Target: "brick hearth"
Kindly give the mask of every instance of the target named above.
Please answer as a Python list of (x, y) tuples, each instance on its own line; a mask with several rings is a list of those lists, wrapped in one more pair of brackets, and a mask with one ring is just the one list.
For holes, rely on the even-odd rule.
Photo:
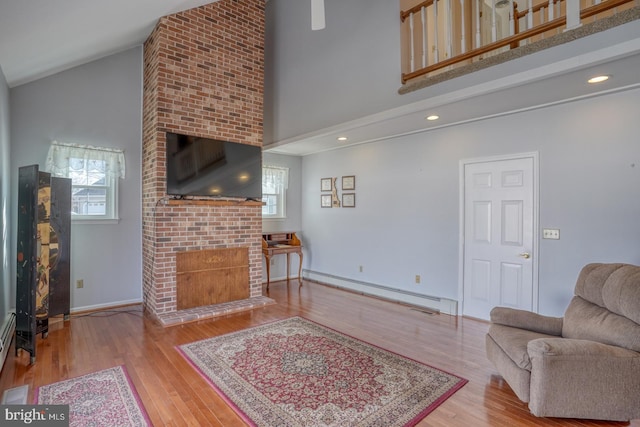
[[(166, 194), (166, 131), (261, 146), (263, 129), (264, 19), (264, 0), (222, 0), (204, 6), (161, 18), (144, 46), (143, 167), (143, 271), (145, 312), (165, 325), (201, 319), (265, 305), (274, 302), (262, 296), (261, 223), (261, 205), (255, 202), (219, 201), (196, 202), (169, 199)], [(176, 252), (183, 251), (226, 248), (233, 247), (249, 248), (249, 299), (179, 311), (176, 305)]]

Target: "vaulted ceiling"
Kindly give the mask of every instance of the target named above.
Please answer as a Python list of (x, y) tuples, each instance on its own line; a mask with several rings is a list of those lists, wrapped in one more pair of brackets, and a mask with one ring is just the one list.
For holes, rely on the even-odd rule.
[[(520, 68), (498, 78), (491, 77), (475, 81), (471, 77), (462, 91), (446, 82), (440, 84), (439, 95), (401, 107), (272, 143), (269, 150), (280, 154), (305, 155), (337, 148), (350, 144), (359, 144), (399, 135), (491, 117), (599, 94), (640, 86), (640, 19), (631, 24), (631, 40), (625, 32), (609, 46), (566, 60), (556, 58), (546, 62), (539, 62), (534, 68), (524, 60)], [(209, 0), (127, 0), (92, 1), (82, 0), (5, 0), (0, 3), (0, 66), (10, 87), (15, 87), (81, 64), (143, 44), (160, 17), (213, 2)], [(585, 83), (586, 77), (597, 72), (616, 76), (605, 86), (597, 88)], [(431, 123), (424, 120), (425, 114), (436, 109), (442, 120)], [(337, 141), (337, 136), (350, 135), (347, 143)], [(527, 96), (519, 96), (526, 91)]]
[(3, 0), (0, 4), (0, 65), (10, 88), (138, 45), (145, 41), (160, 17), (210, 3), (216, 0), (118, 0), (98, 1), (76, 0)]

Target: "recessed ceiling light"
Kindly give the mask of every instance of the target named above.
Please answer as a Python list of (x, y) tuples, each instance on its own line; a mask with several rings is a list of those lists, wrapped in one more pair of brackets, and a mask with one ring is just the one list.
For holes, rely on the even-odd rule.
[(430, 115), (426, 117), (426, 120), (432, 121), (440, 119), (438, 115)]
[(339, 141), (347, 141), (348, 139), (348, 138), (344, 136), (341, 136), (336, 139)]
[(599, 75), (601, 76), (596, 76), (589, 79), (588, 82), (589, 83), (591, 84), (603, 82), (609, 79), (611, 77), (607, 75)]

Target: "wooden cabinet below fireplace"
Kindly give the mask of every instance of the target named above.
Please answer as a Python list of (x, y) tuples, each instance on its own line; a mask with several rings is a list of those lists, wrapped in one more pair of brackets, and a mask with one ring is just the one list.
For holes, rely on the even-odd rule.
[(176, 287), (177, 309), (182, 310), (202, 306), (224, 303), (249, 298), (249, 262), (248, 248), (223, 248), (194, 251), (176, 252)]

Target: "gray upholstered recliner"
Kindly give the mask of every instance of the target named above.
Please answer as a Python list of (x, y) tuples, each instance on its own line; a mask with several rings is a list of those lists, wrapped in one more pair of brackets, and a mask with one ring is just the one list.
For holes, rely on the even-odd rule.
[(530, 410), (535, 416), (598, 419), (624, 421), (640, 418), (640, 267), (626, 264), (589, 264), (582, 269), (575, 288), (575, 294), (562, 318), (548, 317), (525, 311), (499, 307), (494, 308), (491, 313), (491, 325), (486, 338), (487, 356), (520, 399), (529, 404)]

